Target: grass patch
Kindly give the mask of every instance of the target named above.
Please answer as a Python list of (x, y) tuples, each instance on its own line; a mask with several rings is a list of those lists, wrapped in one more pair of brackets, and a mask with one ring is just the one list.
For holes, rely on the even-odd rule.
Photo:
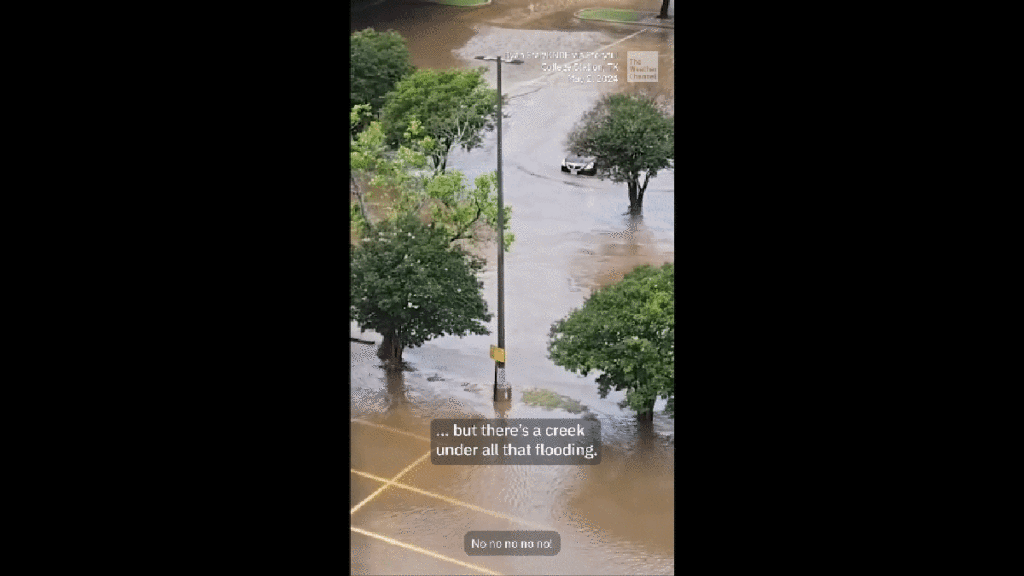
[(522, 398), (526, 404), (534, 406), (539, 406), (547, 408), (559, 408), (567, 410), (571, 413), (576, 414), (583, 412), (585, 408), (577, 401), (568, 397), (560, 395), (548, 390), (538, 389), (524, 390)]
[(581, 11), (577, 17), (587, 19), (594, 19), (609, 20), (621, 22), (637, 22), (639, 19), (639, 13), (629, 10), (607, 9), (587, 9)]
[(488, 0), (432, 0), (439, 4), (449, 5), (456, 6), (474, 6), (479, 5), (486, 4)]

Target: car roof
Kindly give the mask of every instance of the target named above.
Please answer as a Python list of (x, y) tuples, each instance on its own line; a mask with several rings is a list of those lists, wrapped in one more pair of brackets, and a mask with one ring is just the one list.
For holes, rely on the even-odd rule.
[(594, 158), (588, 157), (584, 157), (571, 154), (566, 157), (566, 160), (575, 162), (592, 160)]

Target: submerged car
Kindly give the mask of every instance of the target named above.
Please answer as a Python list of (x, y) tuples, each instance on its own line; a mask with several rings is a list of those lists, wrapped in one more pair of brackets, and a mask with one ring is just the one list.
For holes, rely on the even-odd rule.
[(591, 158), (569, 155), (563, 162), (560, 170), (573, 174), (583, 174), (592, 176), (596, 174), (595, 158)]

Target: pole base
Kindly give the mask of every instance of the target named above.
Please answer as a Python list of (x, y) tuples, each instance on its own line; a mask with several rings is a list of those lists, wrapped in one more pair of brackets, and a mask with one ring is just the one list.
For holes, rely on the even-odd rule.
[(505, 375), (504, 362), (499, 362), (495, 364), (495, 368), (494, 401), (498, 402), (503, 401), (511, 401), (512, 397), (512, 393), (510, 385), (506, 382)]

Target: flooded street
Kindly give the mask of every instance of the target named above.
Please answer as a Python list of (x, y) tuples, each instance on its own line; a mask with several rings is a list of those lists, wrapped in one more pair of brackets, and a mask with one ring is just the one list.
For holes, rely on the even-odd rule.
[[(514, 394), (511, 403), (493, 402), (494, 363), (488, 356), (489, 346), (497, 343), (497, 317), (489, 325), (492, 335), (438, 338), (403, 353), (409, 371), (385, 373), (374, 352), (382, 337), (350, 325), (351, 337), (375, 344), (351, 343), (352, 506), (386, 488), (352, 513), (352, 574), (424, 574), (481, 573), (449, 561), (454, 559), (501, 574), (671, 574), (674, 570), (673, 525), (674, 421), (661, 413), (666, 402), (658, 401), (651, 434), (640, 434), (635, 412), (617, 406), (626, 394), (614, 391), (602, 400), (593, 374), (585, 378), (565, 371), (546, 358), (550, 324), (582, 305), (592, 290), (616, 282), (638, 265), (674, 262), (674, 180), (670, 170), (651, 180), (646, 193), (642, 220), (629, 218), (626, 185), (561, 172), (560, 165), (566, 154), (565, 135), (604, 92), (639, 88), (622, 79), (616, 84), (579, 84), (541, 69), (542, 59), (529, 59), (521, 66), (503, 65), (502, 89), (510, 97), (503, 126), (504, 203), (511, 208), (515, 243), (505, 257), (506, 373)], [(624, 71), (626, 49), (659, 51), (659, 83), (642, 87), (666, 90), (674, 75), (673, 31), (577, 20), (572, 13), (593, 4), (567, 0), (533, 2), (496, 0), (480, 9), (442, 6), (427, 2), (386, 2), (353, 14), (353, 28), (395, 29), (407, 40), (415, 67), (424, 68), (479, 67), (473, 56), (511, 52), (580, 51), (614, 52)], [(428, 459), (430, 420), (438, 418), (589, 418), (602, 422), (602, 462), (595, 466), (433, 466)], [(463, 535), (474, 530), (555, 530), (561, 535), (561, 551), (555, 556), (466, 556)], [(452, 152), (447, 166), (463, 171), (470, 179), (496, 168), (496, 132), (490, 132), (479, 150)], [(580, 402), (583, 411), (532, 406), (522, 398), (527, 389), (543, 389)], [(481, 277), (490, 312), (498, 311), (495, 246), (485, 252), (489, 262)], [(660, 1), (605, 2), (599, 4), (657, 12)], [(485, 78), (496, 85), (493, 62)], [(386, 536), (390, 542), (363, 532)]]

